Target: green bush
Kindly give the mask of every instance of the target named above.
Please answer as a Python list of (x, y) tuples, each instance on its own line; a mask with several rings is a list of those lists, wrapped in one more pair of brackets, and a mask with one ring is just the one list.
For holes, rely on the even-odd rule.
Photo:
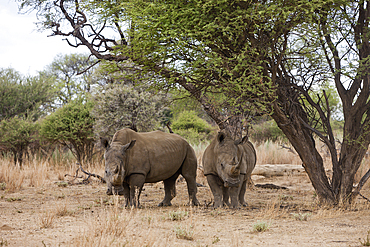
[(78, 161), (78, 162), (82, 163), (86, 161), (90, 162), (93, 154), (94, 140), (93, 126), (95, 121), (93, 116), (90, 113), (93, 106), (92, 102), (85, 102), (81, 99), (78, 99), (60, 108), (55, 112), (45, 118), (41, 123), (40, 135), (47, 140), (51, 142), (57, 142), (69, 148)]
[(21, 117), (16, 117), (11, 118), (2, 120), (0, 123), (0, 145), (4, 147), (6, 151), (11, 151), (14, 156), (14, 163), (18, 162), (21, 167), (22, 161), (23, 156), (26, 152), (29, 145), (38, 139), (38, 135), (37, 134), (39, 126), (38, 124), (28, 119)]
[(173, 123), (172, 126), (173, 132), (185, 138), (189, 142), (193, 144), (197, 144), (201, 142), (209, 140), (211, 136), (212, 126), (204, 120), (197, 116), (194, 111), (184, 111), (180, 113)]
[(196, 115), (195, 111), (183, 111), (183, 112), (179, 114), (175, 121), (174, 121), (172, 126), (173, 130), (185, 130), (192, 129), (197, 132), (210, 133), (211, 129), (211, 127), (207, 122)]
[(258, 143), (269, 141), (275, 142), (280, 140), (284, 141), (288, 141), (285, 135), (282, 131), (273, 120), (269, 120), (271, 121), (266, 121), (255, 125), (254, 124), (252, 129), (250, 132), (250, 137), (253, 142)]

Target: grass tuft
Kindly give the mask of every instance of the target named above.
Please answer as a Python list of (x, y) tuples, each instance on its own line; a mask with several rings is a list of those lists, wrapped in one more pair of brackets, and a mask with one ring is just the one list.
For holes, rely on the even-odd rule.
[(365, 238), (363, 241), (361, 239), (359, 240), (362, 246), (370, 246), (370, 229), (367, 234), (366, 240)]
[(180, 226), (175, 226), (175, 230), (176, 236), (178, 239), (193, 240), (194, 240), (194, 235), (193, 226), (186, 227)]
[(183, 220), (187, 218), (189, 214), (187, 211), (183, 211), (179, 210), (180, 211), (170, 211), (168, 214), (168, 219), (174, 221), (179, 221)]
[(252, 228), (252, 232), (264, 232), (268, 230), (270, 226), (269, 224), (263, 221), (258, 221), (254, 224), (253, 224)]

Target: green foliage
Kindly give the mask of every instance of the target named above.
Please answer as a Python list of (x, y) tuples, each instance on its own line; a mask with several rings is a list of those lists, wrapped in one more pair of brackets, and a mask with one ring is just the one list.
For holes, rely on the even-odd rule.
[(172, 126), (173, 130), (183, 130), (192, 129), (197, 132), (202, 132), (209, 133), (211, 130), (211, 126), (204, 120), (197, 116), (195, 112), (193, 111), (182, 111), (184, 112), (180, 113), (176, 120), (173, 122)]
[(196, 144), (200, 142), (206, 141), (210, 139), (210, 134), (212, 130), (212, 126), (210, 125), (204, 120), (197, 116), (194, 111), (182, 111), (174, 121), (172, 125), (172, 130), (173, 128), (174, 133), (178, 134), (183, 137), (191, 143)]
[(79, 162), (91, 160), (92, 156), (93, 140), (94, 142), (93, 126), (95, 121), (94, 117), (90, 114), (93, 104), (91, 101), (86, 102), (81, 99), (77, 99), (60, 108), (55, 112), (46, 117), (41, 123), (40, 135), (47, 140), (51, 142), (58, 142), (70, 148), (72, 152)]
[(271, 141), (275, 142), (279, 140), (282, 140), (287, 141), (287, 139), (282, 131), (273, 120), (268, 120), (270, 121), (265, 121), (255, 124), (250, 131), (250, 137), (253, 142), (258, 143), (262, 143), (266, 141)]
[(96, 62), (94, 59), (89, 58), (89, 56), (85, 54), (72, 54), (64, 55), (60, 54), (55, 57), (53, 61), (47, 68), (43, 73), (43, 75), (48, 77), (54, 84), (57, 94), (58, 101), (56, 103), (60, 105), (66, 104), (70, 102), (78, 97), (83, 97), (87, 93), (91, 91), (91, 77), (92, 70), (86, 71), (82, 73), (85, 70), (90, 66)]
[(23, 154), (27, 151), (27, 147), (34, 141), (38, 140), (38, 133), (39, 125), (29, 119), (25, 119), (24, 117), (19, 117), (15, 116), (15, 117), (0, 121), (0, 146), (2, 146), (4, 150), (13, 152), (14, 158), (14, 162), (18, 161), (19, 165), (22, 165), (22, 160)]
[(95, 118), (96, 118), (95, 131), (99, 136), (112, 136), (116, 131), (125, 127), (135, 128), (139, 131), (151, 131), (158, 127), (166, 111), (165, 104), (167, 100), (165, 94), (157, 93), (148, 90), (148, 86), (116, 84), (108, 84), (108, 85), (97, 87), (93, 94), (94, 107), (92, 112)]
[(31, 116), (36, 119), (41, 115), (43, 110), (47, 110), (47, 105), (53, 100), (54, 94), (51, 84), (46, 78), (40, 75), (32, 77), (22, 77), (19, 73), (12, 69), (0, 69), (0, 120), (11, 118), (16, 116), (20, 116), (24, 115)]

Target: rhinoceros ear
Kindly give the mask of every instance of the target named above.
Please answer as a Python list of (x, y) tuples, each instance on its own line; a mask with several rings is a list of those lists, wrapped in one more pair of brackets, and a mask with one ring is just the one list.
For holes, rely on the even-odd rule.
[(136, 141), (137, 140), (132, 140), (130, 143), (126, 144), (122, 147), (122, 154), (123, 154), (128, 150), (130, 149), (135, 145)]
[(221, 143), (223, 142), (226, 137), (225, 133), (221, 132), (219, 132), (217, 138), (218, 142)]
[(110, 147), (109, 142), (110, 141), (106, 138), (102, 137), (100, 137), (101, 146), (107, 149), (108, 148)]

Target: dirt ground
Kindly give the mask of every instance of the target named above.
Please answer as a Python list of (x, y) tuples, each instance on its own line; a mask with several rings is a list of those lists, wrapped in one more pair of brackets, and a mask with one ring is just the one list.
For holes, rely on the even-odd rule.
[[(156, 205), (164, 198), (163, 183), (145, 185), (141, 198), (142, 209), (122, 209), (122, 197), (105, 195), (106, 185), (95, 180), (89, 184), (69, 183), (59, 181), (57, 177), (49, 179), (42, 187), (24, 187), (19, 191), (12, 193), (0, 189), (0, 246), (362, 246), (367, 240), (370, 229), (370, 203), (359, 197), (352, 209), (342, 210), (331, 208), (322, 208), (317, 204), (313, 189), (305, 174), (296, 174), (269, 178), (253, 177), (255, 184), (274, 184), (288, 189), (273, 189), (256, 187), (246, 193), (247, 207), (237, 210), (227, 209), (211, 209), (212, 196), (208, 186), (198, 188), (198, 199), (203, 205), (199, 207), (187, 206), (188, 199), (185, 181), (179, 181), (177, 185), (177, 197), (172, 201), (173, 206), (161, 208)], [(370, 198), (370, 189), (366, 189), (362, 194)], [(200, 178), (198, 182), (207, 185), (204, 178)], [(261, 231), (256, 231), (259, 226)]]

